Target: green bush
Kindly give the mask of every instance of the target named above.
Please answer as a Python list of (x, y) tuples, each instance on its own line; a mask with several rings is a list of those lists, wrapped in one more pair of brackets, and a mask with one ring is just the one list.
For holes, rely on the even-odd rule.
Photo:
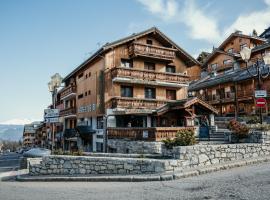
[(167, 148), (171, 149), (172, 148), (175, 146), (187, 146), (196, 144), (196, 142), (194, 130), (181, 130), (177, 132), (176, 137), (177, 138), (171, 139), (167, 139), (163, 141), (166, 147)]

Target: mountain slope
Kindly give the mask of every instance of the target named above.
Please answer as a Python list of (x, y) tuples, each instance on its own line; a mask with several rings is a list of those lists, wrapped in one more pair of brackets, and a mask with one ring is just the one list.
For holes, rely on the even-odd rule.
[(6, 125), (0, 124), (0, 140), (4, 140), (17, 141), (21, 139), (22, 139), (23, 133), (23, 131), (24, 125)]

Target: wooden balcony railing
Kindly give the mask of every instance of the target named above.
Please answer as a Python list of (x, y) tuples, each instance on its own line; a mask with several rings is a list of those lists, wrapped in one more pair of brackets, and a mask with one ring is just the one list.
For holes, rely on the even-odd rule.
[(149, 99), (145, 99), (126, 97), (115, 97), (106, 103), (106, 108), (121, 108), (144, 109), (155, 109), (169, 102), (173, 102), (170, 100), (165, 100)]
[(233, 68), (233, 63), (230, 63), (226, 64), (218, 65), (216, 70), (219, 71), (226, 69)]
[(62, 99), (71, 94), (76, 94), (76, 86), (72, 85), (68, 86), (62, 90), (60, 95), (60, 99)]
[(142, 56), (155, 58), (165, 60), (171, 61), (172, 60), (175, 58), (175, 49), (163, 47), (152, 45), (148, 45), (146, 44), (133, 42), (129, 47), (129, 55), (132, 56)]
[(250, 90), (247, 91), (243, 90), (239, 90), (237, 96), (239, 98), (243, 98), (252, 97), (254, 95), (254, 91)]
[(111, 73), (112, 79), (116, 78), (117, 77), (126, 77), (136, 79), (146, 80), (153, 81), (158, 80), (168, 82), (183, 83), (185, 84), (189, 82), (190, 81), (190, 77), (186, 75), (178, 73), (174, 73), (160, 72), (144, 70), (131, 68), (117, 67), (111, 69)]
[(62, 117), (65, 116), (76, 115), (76, 108), (74, 107), (69, 107), (71, 108), (67, 108), (59, 111), (61, 112), (59, 113), (61, 117), (62, 115)]
[[(140, 140), (157, 141), (161, 141), (167, 139), (171, 139), (175, 138), (178, 131), (183, 130), (194, 130), (194, 127), (161, 127), (141, 128), (133, 127), (131, 128), (108, 128), (108, 138), (111, 139), (125, 139)], [(148, 137), (144, 137), (142, 136), (148, 135)]]

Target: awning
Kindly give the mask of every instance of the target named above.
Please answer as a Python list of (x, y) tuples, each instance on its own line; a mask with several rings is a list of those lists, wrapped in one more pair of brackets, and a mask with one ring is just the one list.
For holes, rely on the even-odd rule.
[(64, 138), (68, 138), (75, 137), (77, 136), (77, 132), (76, 129), (65, 129), (64, 132)]
[(97, 131), (93, 130), (91, 126), (77, 126), (76, 129), (78, 132), (81, 138), (86, 139), (91, 139), (93, 134), (97, 133), (95, 132)]
[(190, 98), (184, 99), (169, 103), (168, 103), (161, 107), (156, 110), (156, 114), (159, 115), (161, 115), (169, 111), (174, 110), (186, 109), (192, 106), (193, 105), (197, 105), (195, 106), (201, 105), (199, 106), (203, 107), (211, 113), (217, 114), (219, 112), (214, 107), (202, 100), (196, 97), (192, 97)]

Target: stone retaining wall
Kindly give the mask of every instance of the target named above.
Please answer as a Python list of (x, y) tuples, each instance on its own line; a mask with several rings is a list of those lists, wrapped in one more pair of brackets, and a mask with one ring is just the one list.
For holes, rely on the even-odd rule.
[(53, 174), (62, 175), (85, 174), (142, 174), (157, 173), (174, 170), (170, 167), (174, 161), (166, 160), (147, 159), (139, 158), (122, 158), (98, 157), (74, 156), (49, 156), (43, 158), (40, 164), (36, 164), (32, 165), (30, 163), (29, 169), (30, 175), (49, 175)]
[(53, 174), (60, 175), (87, 174), (139, 174), (160, 173), (188, 168), (204, 166), (215, 164), (225, 163), (229, 161), (240, 160), (247, 158), (255, 158), (270, 155), (270, 144), (255, 144), (247, 143), (249, 144), (204, 145), (186, 146), (176, 147), (170, 150), (163, 150), (163, 156), (173, 156), (175, 159), (160, 159), (138, 158), (101, 157), (81, 156), (49, 156), (42, 159), (41, 163), (35, 162), (29, 163), (29, 171), (31, 175), (49, 175)]
[(163, 155), (171, 156), (178, 160), (182, 160), (182, 168), (191, 167), (204, 166), (214, 164), (224, 163), (230, 161), (239, 160), (249, 158), (255, 158), (270, 155), (270, 144), (245, 143), (246, 144), (232, 144), (210, 145), (206, 145), (184, 146), (175, 147), (169, 151), (168, 149), (163, 151)]

